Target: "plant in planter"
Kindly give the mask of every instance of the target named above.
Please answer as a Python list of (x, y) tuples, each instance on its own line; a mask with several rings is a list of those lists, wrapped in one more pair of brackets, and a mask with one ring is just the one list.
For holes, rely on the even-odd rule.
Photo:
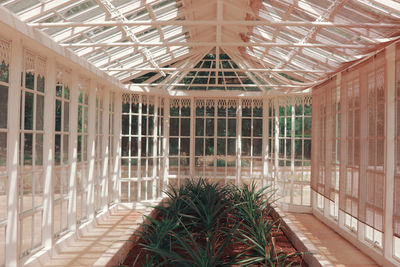
[(287, 254), (277, 251), (273, 232), (279, 228), (279, 222), (273, 221), (268, 214), (271, 207), (273, 192), (269, 187), (258, 189), (254, 183), (250, 185), (245, 184), (241, 187), (230, 185), (221, 186), (216, 183), (209, 183), (203, 179), (196, 180), (189, 180), (178, 188), (171, 188), (166, 192), (167, 198), (162, 205), (155, 206), (158, 214), (154, 217), (147, 217), (147, 222), (142, 225), (142, 230), (138, 233), (140, 252), (135, 262), (137, 266), (249, 266), (288, 266), (293, 263), (287, 261), (300, 253), (293, 253)]

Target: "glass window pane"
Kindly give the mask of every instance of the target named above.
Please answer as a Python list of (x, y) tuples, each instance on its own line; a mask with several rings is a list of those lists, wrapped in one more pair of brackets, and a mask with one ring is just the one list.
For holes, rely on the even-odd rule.
[(148, 135), (149, 135), (153, 136), (154, 134), (154, 118), (153, 116), (149, 116), (148, 125)]
[(182, 138), (181, 140), (180, 155), (183, 156), (189, 156), (190, 154), (190, 138)]
[(222, 138), (218, 138), (217, 143), (217, 155), (226, 155), (226, 139)]
[(228, 131), (227, 135), (230, 137), (235, 137), (236, 135), (236, 119), (228, 119)]
[(261, 156), (262, 152), (262, 139), (253, 139), (253, 156)]
[(43, 130), (44, 112), (44, 96), (40, 95), (37, 95), (36, 98), (36, 130)]
[(228, 155), (233, 156), (237, 155), (236, 154), (236, 139), (228, 139)]
[(55, 135), (55, 145), (54, 160), (56, 165), (60, 165), (61, 159), (61, 135), (57, 135), (59, 134)]
[(208, 119), (207, 117), (206, 122), (206, 135), (209, 136), (214, 136), (214, 119)]
[[(8, 106), (8, 87), (1, 85), (0, 86), (0, 128), (7, 128), (7, 124)], [(0, 75), (1, 77), (1, 72)]]
[(170, 136), (179, 136), (179, 119), (177, 118), (171, 118), (170, 121)]
[(0, 132), (0, 166), (7, 166), (7, 133), (4, 132)]
[(69, 160), (68, 157), (69, 153), (68, 149), (69, 151), (69, 135), (63, 135), (63, 162), (64, 164), (68, 164)]
[(60, 100), (56, 100), (55, 113), (55, 131), (61, 131), (62, 112), (62, 102)]
[(195, 155), (198, 156), (203, 156), (204, 154), (204, 139), (202, 138), (196, 138), (195, 143)]
[(45, 78), (39, 75), (37, 81), (37, 90), (41, 92), (44, 92), (45, 86)]
[[(78, 135), (77, 150), (77, 157), (79, 163), (82, 159), (82, 136), (80, 135)], [(123, 155), (124, 147), (124, 140), (122, 137), (122, 143), (121, 147), (122, 145), (121, 151), (122, 149), (122, 153)]]
[(253, 136), (256, 137), (262, 137), (262, 119), (254, 119), (253, 122)]
[(180, 139), (176, 138), (170, 138), (169, 147), (169, 154), (172, 155), (178, 155), (178, 140)]
[(251, 139), (245, 138), (243, 139), (242, 140), (242, 156), (250, 156), (251, 154)]
[(0, 81), (7, 83), (8, 83), (9, 79), (9, 66), (10, 65), (6, 64), (3, 60), (0, 65)]
[(181, 116), (190, 116), (190, 107), (182, 107), (181, 110)]
[(69, 130), (69, 104), (68, 102), (64, 102), (64, 124), (63, 122), (64, 129), (62, 129), (66, 132), (70, 131)]
[(147, 138), (142, 138), (141, 141), (141, 156), (146, 156), (147, 150), (148, 149), (147, 146)]
[[(124, 156), (129, 156), (129, 137), (122, 137), (121, 140), (121, 155)], [(79, 153), (79, 148), (78, 151)]]
[(58, 83), (56, 86), (56, 96), (61, 97), (62, 97), (62, 91), (63, 85)]
[(147, 135), (148, 129), (147, 116), (142, 116), (142, 123), (141, 134), (143, 135)]
[(27, 130), (32, 130), (33, 128), (33, 111), (34, 95), (31, 93), (25, 92), (25, 104), (24, 123), (24, 129)]
[(217, 135), (220, 136), (226, 136), (226, 119), (218, 119), (218, 124)]
[(34, 88), (34, 74), (31, 72), (26, 72), (25, 77), (25, 88), (33, 90)]
[(81, 105), (79, 105), (78, 108), (78, 132), (81, 133), (82, 131), (82, 124), (83, 126), (82, 115), (83, 115), (82, 112), (83, 110)]
[(70, 98), (70, 91), (69, 87), (65, 87), (64, 90), (64, 98), (69, 100)]
[(27, 133), (25, 134), (24, 135), (24, 154), (23, 152), (24, 160), (23, 158), (24, 165), (32, 165), (32, 161), (33, 145), (33, 134)]
[[(136, 115), (132, 116), (131, 129), (131, 134), (134, 135), (138, 135), (138, 117), (139, 116)], [(129, 127), (129, 119), (128, 122), (123, 122), (127, 124), (126, 128), (127, 127)], [(127, 130), (127, 134), (129, 134), (128, 132)], [(125, 127), (124, 125), (123, 127)]]
[[(132, 137), (131, 140), (131, 155), (129, 156), (138, 156), (138, 138), (136, 137)], [(129, 148), (127, 145), (127, 149)]]
[(36, 134), (36, 139), (35, 150), (36, 148), (35, 155), (36, 158), (35, 163), (37, 165), (43, 165), (43, 134)]
[(245, 117), (251, 117), (251, 109), (252, 108), (246, 107), (242, 109), (242, 116)]
[(129, 115), (122, 115), (122, 120), (121, 124), (122, 122), (121, 128), (122, 126), (122, 134), (127, 135), (129, 134)]
[(204, 119), (196, 119), (196, 136), (204, 136)]
[(208, 138), (206, 139), (205, 140), (205, 154), (208, 155), (214, 155), (214, 139), (212, 138)]
[(181, 136), (190, 136), (190, 119), (188, 118), (182, 118), (181, 121)]
[(251, 119), (242, 119), (242, 136), (251, 136)]

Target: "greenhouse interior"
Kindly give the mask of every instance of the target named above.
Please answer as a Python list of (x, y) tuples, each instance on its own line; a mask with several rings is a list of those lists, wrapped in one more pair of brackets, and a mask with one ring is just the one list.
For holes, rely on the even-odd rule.
[(42, 0), (0, 0), (0, 266), (122, 266), (121, 257), (126, 257), (130, 238), (151, 208), (167, 197), (168, 190), (202, 179), (220, 185), (252, 185), (273, 190), (274, 209), (281, 217), (296, 249), (313, 259), (301, 266), (400, 266), (400, 2), (396, 0)]

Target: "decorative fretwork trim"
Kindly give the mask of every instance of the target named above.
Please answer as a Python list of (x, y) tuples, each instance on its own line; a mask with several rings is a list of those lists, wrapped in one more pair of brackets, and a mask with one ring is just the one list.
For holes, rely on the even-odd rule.
[(11, 49), (11, 43), (8, 41), (1, 39), (0, 40), (0, 63), (4, 62), (6, 65), (10, 65), (9, 64)]

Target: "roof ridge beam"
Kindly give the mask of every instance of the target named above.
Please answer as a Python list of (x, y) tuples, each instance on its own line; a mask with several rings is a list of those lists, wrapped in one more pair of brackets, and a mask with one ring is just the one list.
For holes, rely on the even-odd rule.
[[(346, 23), (340, 22), (318, 21), (278, 21), (256, 20), (224, 20), (220, 21), (216, 20), (160, 20), (156, 21), (150, 20), (130, 20), (128, 21), (101, 21), (79, 22), (61, 22), (39, 23), (28, 23), (28, 25), (34, 28), (64, 28), (87, 27), (110, 26), (165, 26), (169, 25), (178, 26), (215, 26), (220, 25), (231, 26), (235, 25), (256, 26), (263, 26), (286, 27), (292, 26), (297, 27), (326, 27), (349, 28), (396, 28), (400, 27), (400, 23)], [(101, 1), (105, 0), (98, 0)]]
[[(215, 42), (100, 42), (98, 43), (68, 43), (60, 44), (60, 46), (72, 48), (77, 47), (111, 47), (115, 46), (124, 47), (124, 46), (139, 47), (170, 46), (186, 46), (190, 47), (215, 46), (218, 44)], [(285, 43), (263, 42), (258, 43), (250, 42), (223, 42), (222, 46), (232, 47), (230, 46), (267, 47), (290, 47), (329, 48), (336, 48), (359, 49), (364, 49), (375, 45), (379, 43), (362, 44), (364, 45), (356, 44), (333, 44), (311, 43)], [(389, 41), (398, 39), (400, 37), (396, 37), (392, 39), (388, 38), (383, 41)]]

